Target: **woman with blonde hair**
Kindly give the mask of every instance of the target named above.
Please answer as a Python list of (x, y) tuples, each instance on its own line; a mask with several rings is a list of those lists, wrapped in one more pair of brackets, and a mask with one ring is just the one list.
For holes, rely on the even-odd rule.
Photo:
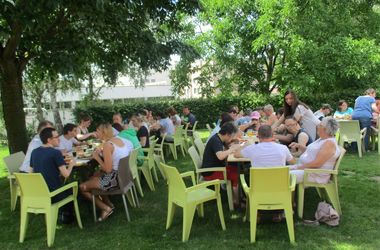
[[(84, 197), (91, 200), (91, 190), (98, 189), (106, 191), (114, 189), (118, 186), (117, 176), (119, 163), (120, 159), (128, 156), (133, 149), (133, 144), (129, 141), (119, 137), (114, 137), (112, 127), (109, 123), (104, 123), (99, 125), (96, 132), (99, 139), (103, 140), (103, 148), (99, 148), (94, 151), (92, 156), (99, 164), (100, 168), (100, 172), (97, 173), (88, 180), (80, 185), (80, 189)], [(113, 212), (113, 205), (105, 195), (101, 197), (96, 197), (95, 202), (97, 207), (102, 210), (101, 215), (98, 220), (102, 221), (108, 218)]]

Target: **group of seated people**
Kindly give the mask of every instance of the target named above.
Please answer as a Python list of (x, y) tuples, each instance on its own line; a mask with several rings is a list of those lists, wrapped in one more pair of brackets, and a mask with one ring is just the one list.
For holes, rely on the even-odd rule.
[[(88, 199), (91, 199), (91, 190), (98, 189), (107, 191), (116, 188), (118, 184), (117, 179), (117, 173), (120, 159), (128, 156), (133, 149), (148, 148), (150, 145), (149, 136), (157, 131), (159, 137), (165, 134), (173, 135), (175, 126), (185, 125), (189, 123), (188, 127), (193, 126), (196, 120), (194, 115), (190, 111), (188, 107), (183, 108), (184, 117), (180, 119), (175, 110), (172, 106), (166, 114), (158, 112), (154, 118), (151, 112), (144, 110), (144, 115), (132, 115), (127, 124), (127, 120), (123, 120), (120, 113), (115, 113), (112, 118), (113, 124), (105, 123), (101, 123), (93, 133), (89, 131), (92, 120), (88, 115), (82, 115), (79, 125), (68, 123), (63, 128), (63, 134), (59, 135), (52, 122), (48, 121), (43, 121), (39, 123), (36, 134), (30, 143), (24, 161), (19, 170), (24, 173), (31, 173), (29, 172), (41, 173), (45, 180), (50, 191), (54, 191), (63, 185), (62, 177), (66, 178), (69, 177), (75, 164), (74, 158), (70, 157), (72, 151), (76, 151), (76, 147), (88, 144), (88, 140), (94, 138), (102, 142), (101, 146), (97, 147), (92, 154), (92, 161), (96, 163), (99, 167), (98, 171), (86, 181), (80, 184), (80, 189), (83, 196)], [(112, 214), (114, 207), (107, 196), (95, 197), (96, 206), (102, 211), (98, 221), (105, 220), (108, 216)], [(53, 203), (61, 200), (70, 195), (69, 191), (52, 198)], [(67, 205), (62, 208), (61, 213), (72, 215), (72, 205)], [(138, 153), (144, 155), (143, 151), (139, 149)], [(71, 221), (72, 217), (67, 220)]]
[[(314, 168), (325, 169), (333, 169), (340, 154), (340, 150), (335, 137), (339, 127), (338, 119), (358, 119), (361, 127), (369, 126), (363, 122), (362, 114), (372, 117), (379, 114), (378, 100), (374, 99), (377, 93), (372, 89), (368, 89), (364, 95), (357, 98), (354, 109), (348, 107), (347, 102), (343, 100), (339, 101), (338, 109), (332, 116), (328, 116), (332, 111), (331, 105), (323, 104), (317, 112), (313, 113), (309, 107), (298, 99), (294, 91), (288, 90), (284, 96), (284, 107), (275, 114), (273, 108), (269, 103), (263, 108), (251, 110), (239, 115), (239, 109), (235, 105), (226, 112), (222, 113), (216, 126), (207, 140), (203, 157), (202, 168), (208, 168), (226, 166), (227, 172), (227, 177), (233, 185), (235, 207), (240, 205), (237, 199), (238, 169), (233, 162), (227, 162), (228, 155), (233, 155), (238, 158), (242, 157), (250, 159), (252, 167), (269, 167), (289, 165), (290, 173), (296, 175), (297, 184), (303, 182), (304, 176), (304, 169)], [(241, 146), (238, 142), (249, 130), (256, 132), (260, 143)], [(308, 181), (319, 183), (328, 183), (330, 174), (311, 174)], [(222, 172), (208, 172), (203, 174), (204, 180), (223, 179)]]

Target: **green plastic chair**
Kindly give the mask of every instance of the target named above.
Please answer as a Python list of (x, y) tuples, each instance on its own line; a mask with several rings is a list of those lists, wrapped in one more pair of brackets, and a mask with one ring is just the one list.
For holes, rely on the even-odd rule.
[[(161, 157), (155, 154), (152, 156), (154, 157), (155, 165), (159, 170), (164, 180), (166, 180), (166, 176), (164, 171), (161, 165)], [(157, 180), (157, 175), (156, 178)], [(155, 170), (154, 172), (156, 172)]]
[(367, 131), (366, 127), (361, 130), (360, 129), (359, 121), (357, 120), (342, 120), (344, 121), (339, 121), (339, 144), (342, 148), (344, 144), (344, 142), (352, 143), (350, 142), (357, 142), (357, 148), (359, 156), (360, 157), (362, 157), (362, 151), (366, 151), (364, 149), (364, 138)]
[(228, 201), (230, 211), (234, 210), (233, 202), (232, 187), (231, 181), (228, 180), (227, 177), (226, 167), (205, 168), (201, 167), (202, 163), (201, 159), (199, 155), (194, 146), (191, 146), (188, 151), (192, 160), (194, 164), (196, 175), (196, 179), (198, 183), (204, 182), (203, 177), (202, 179), (201, 173), (208, 172), (215, 172), (215, 171), (219, 172), (223, 172), (224, 179), (220, 180), (222, 184), (226, 184), (226, 186)]
[(378, 153), (379, 155), (380, 153), (380, 136), (379, 132), (380, 124), (380, 115), (377, 120), (376, 126), (371, 126), (371, 136), (372, 146), (372, 150), (375, 150), (376, 145), (376, 141), (377, 139)]
[[(129, 156), (129, 164), (132, 174), (134, 182), (139, 193), (141, 197), (144, 197), (143, 190), (142, 190), (140, 178), (137, 164), (138, 152), (139, 149), (133, 149)], [(132, 200), (131, 204), (134, 205)], [(130, 198), (129, 200), (131, 201)]]
[(211, 135), (212, 130), (211, 126), (210, 126), (207, 122), (206, 127), (208, 130)]
[(138, 156), (138, 159), (142, 159), (144, 161), (142, 166), (138, 167), (138, 170), (141, 171), (145, 178), (148, 184), (149, 187), (153, 192), (155, 189), (152, 175), (152, 171), (154, 171), (154, 174), (157, 181), (157, 175), (155, 172), (155, 168), (154, 153), (154, 149), (158, 139), (156, 139), (150, 143), (150, 148), (146, 148), (142, 149), (146, 152), (147, 152), (147, 156)]
[(194, 144), (196, 147), (199, 153), (199, 155), (201, 159), (202, 160), (203, 160), (203, 156), (205, 149), (205, 145), (201, 139), (199, 138), (198, 138), (194, 140)]
[(162, 137), (162, 140), (160, 144), (157, 143), (155, 144), (154, 153), (160, 155), (160, 156), (162, 160), (162, 162), (166, 163), (165, 162), (164, 150), (164, 146), (166, 135), (165, 133)]
[[(14, 173), (21, 190), (21, 208), (20, 231), (20, 236), (19, 241), (21, 244), (24, 240), (28, 223), (28, 213), (41, 214), (41, 213), (45, 214), (45, 218), (47, 230), (47, 243), (49, 247), (53, 245), (55, 237), (56, 226), (58, 214), (58, 209), (70, 202), (73, 201), (78, 225), (82, 230), (82, 225), (77, 200), (78, 186), (77, 182), (72, 182), (52, 192), (50, 192), (46, 183), (43, 177), (40, 173)], [(73, 194), (58, 202), (52, 204), (51, 198), (69, 189), (72, 189)]]
[[(344, 155), (345, 155), (346, 151), (343, 147), (339, 147), (341, 152), (339, 157), (336, 162), (333, 170), (321, 169), (304, 169), (304, 179), (303, 183), (298, 183), (298, 217), (301, 218), (303, 217), (304, 197), (304, 189), (308, 187), (315, 187), (317, 190), (320, 197), (331, 202), (331, 203), (340, 215), (342, 214), (339, 198), (338, 189), (338, 173), (339, 167)], [(315, 183), (308, 181), (309, 174), (330, 174), (331, 176), (330, 181), (326, 184), (321, 184)]]
[[(184, 242), (188, 241), (191, 229), (193, 219), (196, 207), (198, 210), (198, 214), (200, 217), (204, 217), (203, 203), (212, 200), (216, 200), (220, 220), (223, 231), (226, 229), (223, 212), (219, 190), (220, 188), (220, 181), (216, 180), (196, 185), (195, 180), (194, 172), (190, 171), (182, 174), (180, 174), (176, 168), (168, 166), (162, 163), (161, 163), (167, 177), (168, 187), (168, 209), (166, 229), (169, 229), (172, 223), (176, 206), (179, 206), (183, 208), (183, 222), (182, 241)], [(193, 186), (187, 188), (182, 178), (191, 177)], [(214, 190), (208, 189), (209, 186), (214, 186)]]
[(179, 146), (182, 152), (182, 154), (185, 158), (185, 149), (184, 151), (185, 145), (183, 144), (185, 144), (183, 136), (183, 130), (182, 126), (176, 126), (175, 133), (173, 136), (173, 142), (164, 142), (164, 145), (168, 146), (172, 154), (174, 159), (176, 160), (178, 159), (177, 148)]
[(136, 188), (133, 181), (133, 176), (129, 164), (129, 156), (120, 159), (119, 163), (118, 174), (117, 179), (118, 177), (118, 188), (113, 190), (108, 191), (98, 190), (92, 190), (92, 199), (93, 209), (94, 221), (97, 222), (96, 208), (95, 201), (95, 196), (110, 195), (121, 195), (122, 197), (127, 220), (130, 221), (130, 216), (128, 211), (128, 207), (126, 201), (126, 196), (130, 195), (131, 203), (135, 204), (135, 206), (139, 207), (139, 203), (137, 195)]
[(20, 190), (15, 178), (13, 174), (18, 172), (20, 167), (24, 161), (25, 155), (22, 151), (15, 153), (5, 157), (3, 159), (8, 170), (8, 176), (10, 187), (10, 191), (11, 211), (15, 210), (17, 204), (17, 200), (20, 195)]
[(292, 202), (292, 193), (295, 189), (296, 181), (296, 177), (293, 175), (289, 175), (289, 167), (273, 167), (269, 168), (250, 168), (250, 187), (248, 187), (243, 174), (240, 175), (240, 179), (242, 184), (243, 189), (247, 197), (248, 206), (246, 211), (249, 211), (250, 219), (250, 239), (251, 243), (256, 241), (256, 232), (257, 214), (258, 210), (275, 210), (284, 209), (285, 213), (289, 237), (292, 244), (295, 243)]

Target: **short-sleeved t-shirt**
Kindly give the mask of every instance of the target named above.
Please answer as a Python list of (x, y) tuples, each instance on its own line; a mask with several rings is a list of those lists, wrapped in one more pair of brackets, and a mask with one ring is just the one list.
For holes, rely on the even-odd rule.
[(353, 119), (358, 118), (372, 118), (372, 104), (376, 102), (375, 98), (374, 98), (371, 96), (360, 96), (355, 100), (355, 104), (352, 116)]
[(166, 135), (174, 135), (174, 131), (175, 131), (174, 125), (170, 118), (167, 117), (167, 118), (160, 119), (159, 122), (162, 127), (161, 132), (161, 134), (166, 133), (168, 134)]
[(314, 141), (316, 137), (316, 127), (320, 122), (320, 120), (316, 117), (314, 115), (312, 111), (301, 104), (297, 106), (295, 111), (293, 115), (298, 119), (301, 117), (300, 121), (301, 127), (305, 129), (308, 134), (312, 139)]
[(54, 191), (62, 186), (62, 182), (60, 178), (60, 174), (59, 167), (66, 165), (62, 154), (59, 150), (49, 147), (45, 147), (41, 146), (32, 151), (31, 158), (31, 167), (33, 168), (33, 172), (37, 173), (41, 173), (45, 180), (47, 184), (50, 191)]
[(75, 144), (78, 144), (78, 142), (75, 138), (67, 139), (63, 136), (65, 135), (62, 135), (58, 138), (60, 139), (60, 143), (58, 149), (62, 150), (66, 150), (66, 152), (71, 152), (73, 148), (74, 143)]
[(138, 130), (137, 132), (137, 136), (139, 139), (140, 141), (140, 138), (145, 137), (146, 137), (146, 145), (142, 147), (145, 148), (149, 148), (150, 143), (149, 140), (149, 134), (148, 130), (145, 126), (141, 126)]
[(33, 151), (35, 149), (43, 145), (39, 135), (37, 135), (39, 134), (35, 135), (29, 144), (28, 147), (24, 160), (19, 170), (23, 172), (29, 172), (29, 169), (31, 165), (30, 163), (31, 158), (31, 154)]
[[(219, 160), (217, 156), (216, 155), (217, 152), (225, 150), (224, 149), (224, 145), (217, 133), (210, 138), (205, 147), (205, 149), (203, 157), (202, 168), (222, 167), (226, 165), (226, 164), (225, 160)], [(206, 176), (213, 174), (208, 172), (201, 175)]]
[(343, 111), (336, 110), (334, 114), (334, 118), (341, 118), (347, 115), (352, 115), (353, 110), (350, 106), (348, 109), (342, 112)]
[(288, 148), (284, 145), (273, 142), (261, 142), (258, 144), (253, 144), (248, 146), (241, 150), (242, 156), (251, 160), (252, 167), (268, 167), (285, 166), (287, 161), (289, 161), (293, 158)]
[(190, 123), (192, 127), (194, 125), (196, 121), (196, 117), (191, 113), (187, 114), (189, 115), (184, 116), (183, 120), (185, 121), (183, 122)]

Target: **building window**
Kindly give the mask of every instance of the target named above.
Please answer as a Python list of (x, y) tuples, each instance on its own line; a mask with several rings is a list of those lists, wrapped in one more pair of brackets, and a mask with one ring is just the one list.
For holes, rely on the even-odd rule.
[(61, 109), (71, 109), (72, 107), (72, 103), (70, 102), (62, 102), (60, 103), (61, 105)]

